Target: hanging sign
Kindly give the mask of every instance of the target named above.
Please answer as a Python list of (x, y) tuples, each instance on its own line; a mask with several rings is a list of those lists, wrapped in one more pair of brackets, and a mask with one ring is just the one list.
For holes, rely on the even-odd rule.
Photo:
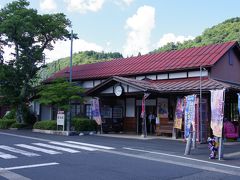
[(187, 96), (186, 97), (186, 101), (185, 116), (184, 114), (185, 120), (185, 125), (184, 132), (185, 138), (188, 138), (189, 137), (191, 125), (193, 124), (194, 127), (195, 111), (195, 107), (196, 95), (189, 95)]
[(145, 101), (150, 94), (151, 93), (144, 93), (144, 95), (142, 99), (142, 105), (141, 118), (144, 118), (145, 112)]
[(102, 123), (100, 112), (99, 103), (99, 98), (93, 98), (92, 101), (92, 116), (94, 120), (95, 120), (98, 125), (101, 125)]
[(222, 90), (211, 90), (211, 127), (213, 131), (213, 135), (217, 137), (222, 137), (223, 122), (224, 104), (224, 89)]
[(157, 107), (158, 105), (158, 113), (160, 116), (160, 118), (168, 118), (168, 99), (166, 98), (158, 98)]
[(183, 109), (183, 99), (179, 98), (178, 97), (177, 102), (175, 114), (174, 124), (174, 128), (179, 129), (183, 128), (182, 127), (182, 123)]

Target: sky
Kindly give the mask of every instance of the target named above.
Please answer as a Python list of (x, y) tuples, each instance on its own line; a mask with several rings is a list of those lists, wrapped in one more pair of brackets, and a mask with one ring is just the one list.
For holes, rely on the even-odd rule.
[[(141, 54), (145, 54), (170, 42), (182, 42), (191, 39), (201, 34), (204, 30), (222, 22), (227, 19), (240, 16), (239, 8), (240, 4), (240, 0), (151, 0), (29, 0), (31, 7), (38, 10), (40, 14), (64, 13), (72, 23), (72, 28), (73, 32), (78, 34), (78, 40), (74, 40), (73, 45), (73, 52), (92, 50), (100, 52), (120, 52), (125, 57), (136, 55), (140, 52)], [(70, 41), (56, 42), (53, 51), (46, 51), (46, 61), (50, 62), (57, 59), (70, 56)], [(11, 1), (9, 0), (0, 0), (0, 6), (1, 8)], [(7, 49), (5, 58), (11, 50)]]

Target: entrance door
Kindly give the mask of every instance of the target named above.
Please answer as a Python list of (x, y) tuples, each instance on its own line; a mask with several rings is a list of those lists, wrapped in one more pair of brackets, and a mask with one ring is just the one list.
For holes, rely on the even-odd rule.
[[(153, 134), (154, 132), (153, 133), (153, 128), (151, 122), (148, 117), (149, 117), (150, 113), (154, 114), (156, 118), (156, 106), (147, 106), (145, 107), (146, 115), (146, 122), (147, 130), (147, 134)], [(143, 123), (143, 118), (141, 116), (142, 107), (141, 106), (137, 106), (137, 122), (138, 120), (137, 125), (138, 125), (137, 132), (138, 134), (142, 134), (143, 132), (142, 133)]]

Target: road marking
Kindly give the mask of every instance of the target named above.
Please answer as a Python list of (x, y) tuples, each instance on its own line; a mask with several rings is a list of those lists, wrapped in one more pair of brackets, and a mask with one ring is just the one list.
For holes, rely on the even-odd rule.
[(134, 151), (143, 152), (148, 153), (161, 155), (166, 156), (178, 158), (190, 160), (194, 161), (203, 162), (205, 163), (217, 165), (227, 167), (233, 168), (240, 169), (240, 167), (238, 166), (236, 166), (224, 164), (212, 162), (207, 161), (203, 160), (196, 159), (187, 157), (179, 156), (180, 155), (175, 155), (164, 153), (157, 152), (144, 150), (131, 148), (123, 147), (123, 149)]
[(81, 151), (79, 151), (68, 148), (56, 146), (42, 143), (31, 143), (38, 146), (50, 148), (58, 150), (67, 152), (72, 153), (77, 153)]
[(24, 155), (29, 157), (36, 156), (40, 156), (40, 155), (35, 153), (29, 152), (19, 149), (3, 145), (0, 145), (0, 148), (8, 151)]
[(0, 132), (0, 134), (5, 135), (17, 137), (21, 137), (22, 138), (35, 140), (44, 141), (46, 142), (51, 141), (51, 140), (40, 138), (31, 137), (22, 135), (18, 135), (9, 133), (6, 133)]
[[(152, 161), (167, 163), (167, 164), (171, 164), (188, 167), (190, 168), (194, 168), (209, 171), (218, 172), (227, 174), (240, 176), (240, 174), (239, 170), (229, 170), (225, 168), (227, 167), (221, 167), (221, 168), (214, 166), (216, 167), (206, 166), (203, 162), (203, 164), (190, 163), (182, 161), (179, 161), (167, 159), (161, 158), (151, 157), (135, 154), (131, 154), (123, 152), (118, 151), (104, 150), (100, 150), (100, 151), (113, 154), (118, 155), (135, 158), (147, 160)], [(221, 165), (223, 164), (218, 164)]]
[(0, 152), (0, 158), (6, 159), (10, 159), (17, 158), (17, 157), (10, 154), (6, 154), (2, 152)]
[(80, 149), (90, 151), (95, 151), (99, 149), (89, 147), (81, 146), (67, 143), (52, 141), (50, 142), (49, 143), (57, 145), (66, 146), (68, 147)]
[(78, 142), (72, 141), (66, 141), (64, 142), (75, 144), (87, 146), (92, 147), (104, 149), (108, 150), (112, 150), (116, 148), (111, 147), (98, 145), (85, 143)]
[(42, 148), (29, 145), (23, 144), (15, 144), (16, 146), (32, 150), (42, 152), (44, 153), (53, 155), (54, 154), (61, 154), (61, 152), (59, 152), (55, 151)]
[(232, 153), (224, 154), (224, 157), (228, 157), (239, 156), (240, 154), (240, 152), (236, 152)]
[(36, 164), (29, 165), (19, 166), (4, 168), (1, 169), (5, 170), (12, 170), (23, 169), (30, 168), (41, 167), (48, 166), (57, 165), (60, 163), (54, 162), (50, 162), (52, 163), (48, 163)]
[(32, 180), (16, 173), (9, 171), (6, 170), (2, 168), (0, 168), (0, 176), (1, 176), (9, 180)]

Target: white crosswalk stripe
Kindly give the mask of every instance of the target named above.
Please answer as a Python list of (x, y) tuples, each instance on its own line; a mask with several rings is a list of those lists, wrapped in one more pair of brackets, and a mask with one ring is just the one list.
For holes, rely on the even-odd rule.
[(41, 152), (49, 154), (61, 154), (61, 152), (50, 150), (42, 148), (29, 145), (23, 144), (15, 144), (16, 146), (32, 150)]
[(66, 141), (64, 142), (75, 144), (86, 146), (98, 148), (102, 149), (111, 150), (115, 149), (115, 148), (107, 146), (104, 146), (92, 144), (84, 143), (72, 141)]
[(10, 154), (6, 154), (2, 152), (0, 152), (0, 158), (6, 159), (10, 159), (17, 158), (16, 156)]
[(41, 143), (31, 143), (38, 146), (49, 148), (52, 149), (54, 149), (67, 152), (72, 153), (77, 153), (81, 151), (74, 150), (69, 148), (61, 147), (53, 145)]
[(8, 151), (15, 153), (24, 155), (25, 156), (31, 157), (36, 156), (40, 156), (40, 155), (35, 153), (29, 152), (19, 149), (8, 146), (2, 145), (0, 145), (0, 148), (5, 150)]
[[(40, 156), (42, 155), (35, 153), (34, 151), (40, 152), (52, 155), (57, 154), (62, 154), (62, 150), (64, 152), (71, 153), (75, 153), (82, 152), (78, 149), (88, 151), (96, 151), (102, 149), (107, 150), (111, 150), (116, 149), (113, 147), (105, 146), (94, 144), (85, 143), (74, 141), (66, 141), (62, 142), (54, 141), (50, 141), (46, 143), (31, 143), (30, 145), (26, 144), (15, 144), (13, 145), (19, 147), (17, 148), (13, 147), (4, 145), (0, 145), (0, 149), (3, 149), (4, 151), (0, 151), (0, 158), (3, 159), (7, 159), (5, 160), (17, 158), (20, 156), (16, 156), (14, 153), (22, 155), (29, 157)], [(28, 151), (24, 149), (28, 149), (30, 151)], [(8, 152), (3, 152), (7, 150)], [(13, 153), (7, 153), (9, 152)]]
[(60, 142), (53, 141), (49, 142), (49, 143), (57, 145), (69, 147), (79, 149), (90, 151), (95, 151), (99, 149), (84, 146), (76, 145), (68, 143)]

